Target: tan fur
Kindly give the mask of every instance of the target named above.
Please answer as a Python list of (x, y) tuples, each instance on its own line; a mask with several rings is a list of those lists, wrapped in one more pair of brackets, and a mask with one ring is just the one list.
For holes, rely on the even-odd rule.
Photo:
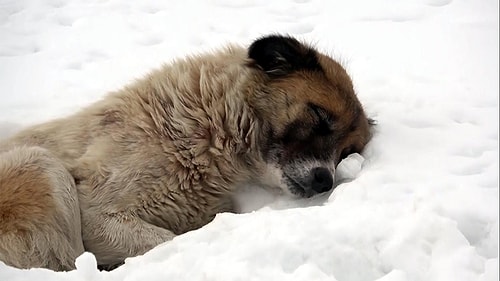
[[(216, 213), (233, 210), (231, 196), (238, 187), (248, 183), (277, 187), (283, 183), (269, 181), (267, 176), (270, 166), (263, 157), (264, 146), (270, 141), (269, 132), (284, 132), (292, 121), (313, 122), (303, 105), (308, 102), (322, 104), (334, 113), (345, 117), (347, 127), (354, 117), (349, 102), (360, 105), (354, 95), (350, 79), (341, 66), (321, 54), (319, 60), (326, 74), (299, 71), (284, 79), (272, 80), (247, 58), (247, 49), (233, 46), (218, 52), (177, 61), (158, 70), (71, 116), (29, 128), (0, 144), (0, 182), (0, 260), (19, 267), (41, 266), (58, 270), (73, 268), (75, 257), (83, 251), (81, 244), (82, 238), (85, 250), (95, 253), (99, 265), (110, 266), (118, 264), (128, 257), (142, 254), (157, 245), (187, 231), (201, 227), (212, 220)], [(348, 146), (359, 142), (360, 150), (368, 140), (364, 117), (341, 145)], [(80, 227), (77, 211), (81, 211), (81, 238), (75, 236)], [(347, 88), (347, 96), (338, 95), (339, 87)], [(25, 251), (31, 251), (28, 258)]]
[(0, 223), (0, 260), (4, 261), (11, 265), (22, 268), (39, 267), (45, 267), (56, 270), (66, 270), (74, 268), (74, 259), (84, 251), (81, 237), (79, 207), (76, 197), (76, 190), (73, 179), (63, 166), (45, 149), (33, 147), (29, 148), (19, 147), (0, 154)]

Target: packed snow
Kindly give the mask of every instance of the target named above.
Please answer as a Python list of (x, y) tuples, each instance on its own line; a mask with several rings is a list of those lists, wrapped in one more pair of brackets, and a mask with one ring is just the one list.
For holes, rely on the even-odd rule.
[(58, 273), (43, 269), (19, 270), (0, 263), (0, 280), (351, 280), (498, 280), (499, 180), (498, 174), (499, 52), (498, 0), (365, 0), (343, 1), (317, 0), (274, 1), (254, 0), (171, 1), (79, 0), (0, 0), (0, 136), (6, 136), (26, 125), (70, 114), (153, 69), (180, 56), (212, 50), (229, 42), (244, 44), (269, 33), (286, 33), (312, 43), (320, 50), (330, 54), (343, 63), (353, 78), (358, 95), (369, 116), (377, 120), (372, 141), (362, 155), (353, 155), (340, 164), (337, 177), (339, 184), (333, 193), (309, 199), (297, 200), (270, 194), (258, 187), (248, 187), (239, 194), (241, 214), (221, 214), (211, 223), (200, 229), (181, 235), (141, 256), (127, 259), (124, 265), (110, 272), (98, 272), (94, 255), (86, 253), (78, 257), (75, 271)]

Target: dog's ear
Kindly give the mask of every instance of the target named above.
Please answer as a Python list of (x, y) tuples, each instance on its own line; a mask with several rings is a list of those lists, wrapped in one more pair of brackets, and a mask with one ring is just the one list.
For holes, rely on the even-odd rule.
[(286, 75), (297, 70), (302, 70), (321, 71), (322, 69), (318, 61), (315, 50), (301, 43), (294, 38), (286, 36), (276, 35), (271, 35), (259, 39), (253, 42), (249, 48), (248, 55), (250, 59), (270, 76), (273, 77), (278, 77)]

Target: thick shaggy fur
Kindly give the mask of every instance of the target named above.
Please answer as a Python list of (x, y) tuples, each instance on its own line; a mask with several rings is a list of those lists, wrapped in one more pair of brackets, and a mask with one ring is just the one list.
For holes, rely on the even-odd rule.
[(232, 46), (220, 51), (177, 61), (154, 72), (71, 116), (29, 128), (0, 143), (0, 260), (17, 267), (45, 267), (57, 270), (74, 269), (74, 259), (85, 250), (94, 253), (100, 266), (115, 266), (128, 257), (141, 254), (176, 235), (201, 227), (212, 220), (216, 213), (233, 210), (231, 196), (237, 188), (248, 183), (277, 188), (301, 197), (308, 197), (332, 189), (335, 165), (348, 153), (360, 151), (369, 139), (368, 122), (354, 93), (351, 81), (344, 69), (335, 61), (290, 37), (270, 36), (255, 41), (248, 49)]
[(59, 270), (72, 268), (74, 259), (83, 252), (84, 248), (81, 237), (80, 215), (75, 185), (72, 177), (59, 160), (54, 157), (49, 151), (38, 147), (16, 147), (9, 151), (0, 154), (0, 191), (0, 260), (5, 261), (12, 265), (23, 268), (30, 267), (46, 267)]

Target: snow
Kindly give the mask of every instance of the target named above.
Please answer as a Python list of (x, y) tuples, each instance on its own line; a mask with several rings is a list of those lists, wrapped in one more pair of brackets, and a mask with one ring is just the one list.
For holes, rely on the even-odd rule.
[(23, 126), (68, 114), (176, 57), (210, 50), (229, 42), (247, 44), (257, 37), (273, 32), (289, 33), (309, 42), (343, 62), (353, 78), (358, 95), (370, 117), (377, 120), (374, 138), (362, 155), (353, 155), (338, 167), (338, 178), (342, 180), (332, 194), (311, 199), (297, 200), (275, 196), (253, 187), (246, 188), (239, 196), (242, 214), (221, 214), (207, 226), (180, 236), (159, 246), (142, 256), (128, 259), (124, 265), (111, 272), (98, 272), (93, 254), (86, 253), (78, 258), (76, 271), (58, 273), (43, 269), (18, 270), (0, 262), (0, 280), (372, 280), (498, 280), (499, 195), (498, 168), (499, 50), (498, 1), (494, 0), (365, 0), (343, 1), (313, 0), (241, 1), (221, 0), (203, 1), (45, 0), (1, 0), (0, 8), (0, 136), (6, 136)]

